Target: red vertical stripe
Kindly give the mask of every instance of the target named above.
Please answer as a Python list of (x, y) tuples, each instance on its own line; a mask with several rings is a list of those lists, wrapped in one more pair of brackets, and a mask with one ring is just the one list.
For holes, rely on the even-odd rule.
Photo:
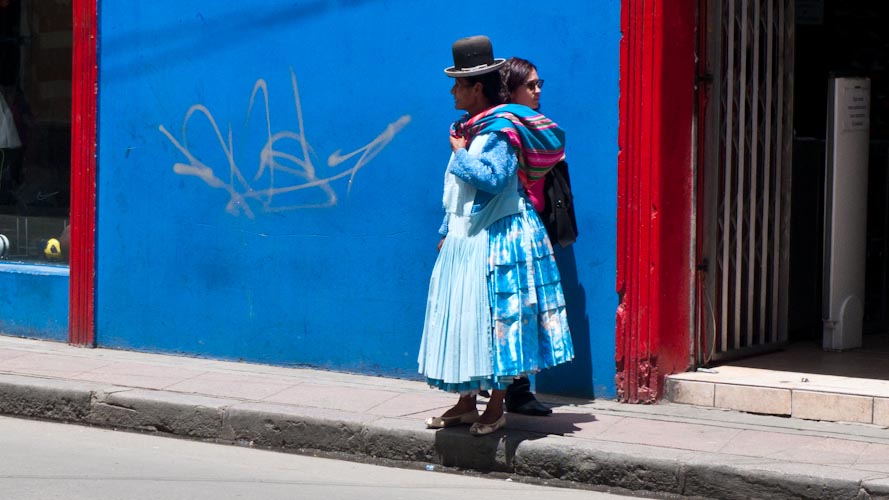
[(668, 3), (656, 0), (623, 0), (621, 22), (623, 36), (620, 47), (621, 81), (618, 172), (617, 290), (619, 299), (616, 322), (616, 384), (618, 399), (627, 402), (653, 402), (662, 394), (663, 375), (688, 368), (692, 315), (690, 248), (692, 212), (691, 126), (694, 107), (695, 0), (678, 0)]
[(90, 346), (95, 344), (94, 300), (95, 296), (95, 230), (96, 208), (96, 115), (97, 89), (97, 59), (96, 46), (97, 0), (73, 0), (72, 108), (71, 157), (71, 222), (69, 340), (72, 344)]

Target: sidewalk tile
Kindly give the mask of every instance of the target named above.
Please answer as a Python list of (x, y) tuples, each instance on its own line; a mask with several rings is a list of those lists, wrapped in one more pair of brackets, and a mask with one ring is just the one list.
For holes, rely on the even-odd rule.
[(889, 426), (889, 398), (874, 398), (873, 405), (873, 424), (885, 427)]
[(710, 407), (714, 406), (715, 385), (711, 383), (677, 379), (668, 379), (666, 383), (667, 399), (675, 403), (688, 404), (693, 405)]
[(29, 353), (18, 350), (6, 349), (0, 348), (0, 369), (2, 369), (6, 361), (28, 355)]
[(398, 392), (372, 389), (365, 389), (354, 387), (345, 387), (334, 385), (322, 385), (303, 383), (267, 398), (263, 401), (274, 403), (280, 403), (357, 412), (365, 412), (397, 396)]
[(12, 373), (72, 378), (84, 372), (108, 365), (110, 362), (106, 360), (95, 360), (80, 358), (74, 358), (62, 355), (33, 353), (3, 361), (0, 365), (0, 371)]
[(102, 366), (72, 377), (80, 380), (110, 383), (119, 385), (151, 389), (163, 389), (174, 384), (193, 378), (205, 372), (169, 366), (158, 366), (141, 363), (111, 361), (113, 362), (105, 362)]
[(241, 374), (208, 372), (186, 380), (169, 385), (165, 388), (171, 391), (210, 395), (256, 401), (260, 401), (264, 399), (293, 387), (297, 383), (284, 380), (280, 378), (261, 376), (250, 374)]
[(843, 421), (848, 422), (871, 423), (873, 419), (873, 402), (874, 398), (870, 397), (794, 390), (792, 396), (792, 417), (814, 420)]
[(761, 414), (782, 415), (791, 415), (791, 390), (739, 385), (718, 384), (715, 388), (715, 407)]
[(869, 470), (877, 472), (889, 473), (889, 444), (868, 443), (866, 447), (854, 465), (858, 468), (865, 470)]
[(635, 418), (627, 418), (616, 423), (609, 429), (608, 433), (598, 438), (603, 440), (627, 443), (646, 444), (655, 446), (698, 451), (706, 451), (715, 452), (724, 447), (741, 430), (704, 425)]
[(848, 466), (854, 465), (866, 451), (869, 444), (865, 442), (831, 438), (820, 436), (799, 435), (751, 430), (745, 430), (736, 436), (724, 447), (720, 451), (733, 454), (775, 459), (791, 462), (799, 462), (813, 464), (842, 464)]
[(370, 414), (386, 417), (397, 417), (421, 414), (423, 419), (436, 415), (450, 408), (456, 400), (452, 395), (430, 391), (426, 393), (409, 392), (398, 394), (394, 397), (381, 401), (367, 410)]

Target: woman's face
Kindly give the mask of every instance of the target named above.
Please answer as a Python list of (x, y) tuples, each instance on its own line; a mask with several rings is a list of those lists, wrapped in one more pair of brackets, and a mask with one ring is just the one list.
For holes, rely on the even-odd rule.
[(510, 93), (512, 103), (524, 105), (536, 110), (540, 105), (540, 98), (542, 83), (539, 79), (536, 69), (532, 69), (525, 81)]
[(453, 86), (451, 92), (454, 97), (455, 103), (455, 109), (468, 111), (471, 112), (478, 107), (478, 99), (480, 92), (480, 84), (473, 85), (469, 85), (468, 81), (464, 78), (456, 78)]

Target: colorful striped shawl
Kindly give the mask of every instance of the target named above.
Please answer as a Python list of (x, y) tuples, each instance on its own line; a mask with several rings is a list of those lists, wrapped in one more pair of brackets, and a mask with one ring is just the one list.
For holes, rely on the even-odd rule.
[(520, 178), (526, 187), (543, 178), (564, 156), (565, 133), (555, 122), (527, 106), (514, 104), (503, 104), (491, 108), (470, 118), (468, 114), (452, 126), (451, 134), (461, 136), (469, 141), (478, 134), (498, 131), (506, 133), (512, 146), (516, 149), (520, 168)]

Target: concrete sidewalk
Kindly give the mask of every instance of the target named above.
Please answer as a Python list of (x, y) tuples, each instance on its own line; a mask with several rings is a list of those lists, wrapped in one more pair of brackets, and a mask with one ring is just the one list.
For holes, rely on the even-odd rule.
[(433, 431), (424, 428), (423, 420), (448, 408), (455, 398), (418, 382), (297, 368), (286, 368), (103, 349), (83, 349), (56, 343), (0, 336), (0, 413), (5, 414), (151, 432), (295, 452), (341, 455), (362, 460), (378, 460), (412, 467), (472, 469), (546, 481), (575, 483), (712, 498), (889, 498), (889, 430), (873, 425), (817, 422), (677, 405), (640, 406), (538, 395), (555, 410), (549, 418), (509, 415), (507, 428), (488, 437), (472, 437), (464, 427)]

